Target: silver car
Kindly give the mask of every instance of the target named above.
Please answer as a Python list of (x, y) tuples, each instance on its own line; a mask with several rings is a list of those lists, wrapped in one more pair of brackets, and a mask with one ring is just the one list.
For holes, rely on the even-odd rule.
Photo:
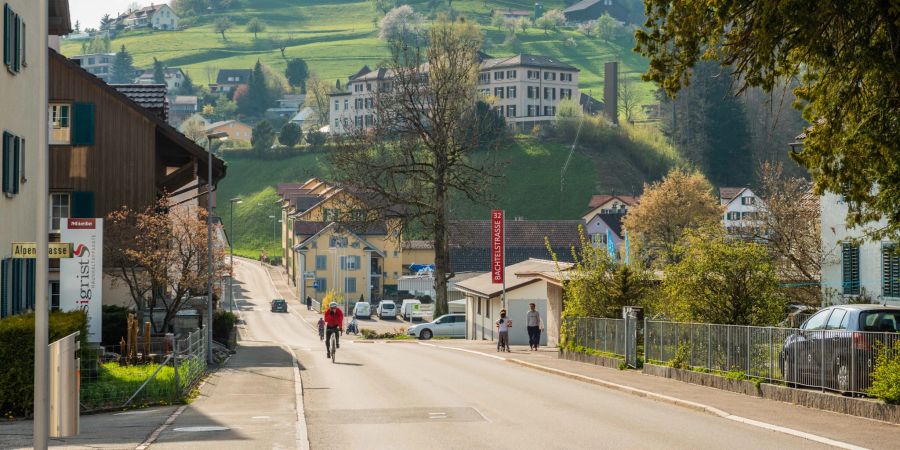
[(407, 334), (420, 339), (427, 340), (433, 337), (444, 337), (465, 338), (465, 314), (448, 314), (439, 317), (433, 321), (413, 326), (407, 330)]

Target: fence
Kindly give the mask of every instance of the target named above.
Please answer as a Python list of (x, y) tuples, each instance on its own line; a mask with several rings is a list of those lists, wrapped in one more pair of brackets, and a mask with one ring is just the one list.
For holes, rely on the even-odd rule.
[(564, 325), (568, 338), (572, 344), (589, 349), (624, 357), (626, 350), (626, 319), (594, 318), (567, 318)]
[(81, 365), (80, 392), (81, 410), (85, 412), (179, 401), (191, 391), (206, 370), (206, 348), (205, 329), (199, 329), (180, 339), (168, 342), (164, 339), (153, 339), (147, 346), (139, 345), (136, 358), (129, 360), (125, 352), (115, 353), (101, 346), (86, 346), (80, 350)]
[(745, 376), (809, 387), (864, 394), (871, 385), (870, 376), (878, 348), (883, 345), (892, 348), (895, 342), (900, 341), (900, 333), (859, 332), (828, 330), (801, 330), (793, 328), (761, 327), (654, 321), (645, 321), (644, 349), (646, 360), (665, 362), (674, 361), (690, 367), (722, 372), (736, 372)]

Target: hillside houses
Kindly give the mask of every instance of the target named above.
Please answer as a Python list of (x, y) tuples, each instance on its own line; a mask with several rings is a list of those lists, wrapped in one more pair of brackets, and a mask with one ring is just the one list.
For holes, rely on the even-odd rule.
[(115, 27), (127, 29), (150, 28), (157, 30), (178, 30), (178, 25), (179, 17), (173, 9), (165, 3), (157, 4), (152, 4), (120, 15), (115, 19)]

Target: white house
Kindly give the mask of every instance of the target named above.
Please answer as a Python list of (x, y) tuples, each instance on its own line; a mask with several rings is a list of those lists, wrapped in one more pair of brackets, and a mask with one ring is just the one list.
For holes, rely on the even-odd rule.
[(318, 117), (315, 110), (309, 107), (304, 107), (294, 115), (289, 121), (298, 125), (303, 129), (305, 129), (312, 125), (314, 126), (317, 123)]
[[(181, 88), (184, 84), (186, 80), (186, 76), (183, 70), (179, 68), (164, 68), (164, 77), (168, 92), (171, 93), (176, 90)], [(156, 84), (154, 77), (154, 71), (151, 69), (143, 72), (136, 80), (136, 84)]]
[(108, 82), (111, 76), (112, 68), (116, 58), (116, 53), (96, 53), (92, 54), (88, 54), (72, 56), (70, 59), (77, 62), (82, 68), (104, 81)]
[(607, 231), (611, 231), (614, 245), (618, 248), (624, 239), (624, 233), (622, 227), (622, 221), (629, 208), (638, 204), (639, 197), (624, 195), (593, 195), (588, 206), (589, 210), (582, 218), (585, 223), (585, 233), (595, 245), (607, 245)]
[(151, 27), (157, 30), (177, 30), (179, 17), (171, 7), (164, 3), (162, 4), (153, 4), (133, 11), (124, 17), (123, 22), (126, 28), (134, 28)]
[[(545, 326), (545, 331), (541, 336), (541, 345), (557, 346), (561, 321), (562, 296), (560, 287), (548, 285), (548, 280), (558, 273), (556, 262), (534, 258), (505, 267), (507, 308), (508, 316), (514, 323), (509, 336), (510, 345), (528, 345), (528, 336), (524, 320), (530, 304), (534, 302)], [(491, 273), (485, 273), (456, 283), (456, 288), (466, 295), (466, 338), (473, 340), (497, 340), (497, 332), (494, 323), (499, 319), (502, 306), (502, 285), (493, 283)], [(566, 270), (572, 266), (567, 263), (560, 263), (560, 268)]]
[(723, 217), (723, 223), (728, 234), (739, 234), (742, 229), (747, 229), (760, 226), (761, 222), (758, 217), (762, 203), (761, 199), (755, 195), (751, 189), (746, 187), (723, 187), (719, 189), (720, 195), (720, 204), (726, 207)]
[[(864, 295), (879, 303), (900, 305), (900, 247), (897, 242), (885, 239), (873, 240), (867, 237), (872, 230), (884, 227), (887, 223), (885, 219), (850, 229), (846, 225), (847, 206), (840, 195), (827, 193), (821, 197), (821, 232), (823, 253), (835, 255), (823, 260), (821, 272), (821, 284), (825, 297), (835, 302), (845, 302), (854, 297)], [(857, 239), (858, 243), (850, 242)]]

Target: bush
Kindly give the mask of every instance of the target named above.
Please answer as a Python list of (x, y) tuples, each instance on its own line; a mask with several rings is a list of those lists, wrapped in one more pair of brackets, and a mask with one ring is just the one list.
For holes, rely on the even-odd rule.
[(128, 308), (116, 305), (102, 305), (102, 344), (106, 346), (114, 346), (118, 347), (120, 340), (127, 337), (127, 316), (132, 311)]
[[(30, 416), (33, 408), (35, 318), (33, 313), (9, 317), (0, 321), (0, 360), (4, 366), (0, 374), (0, 411), (5, 415)], [(49, 339), (51, 343), (76, 331), (81, 331), (81, 346), (85, 345), (87, 335), (86, 326), (86, 315), (83, 311), (51, 313), (49, 323), (50, 328)]]
[(678, 347), (674, 356), (669, 362), (670, 366), (677, 369), (690, 369), (689, 365), (690, 347), (686, 344), (683, 343)]
[(223, 343), (228, 343), (230, 334), (234, 327), (237, 321), (237, 316), (229, 311), (215, 311), (213, 318), (213, 338), (216, 342)]
[(877, 343), (875, 365), (871, 375), (872, 386), (868, 390), (869, 394), (878, 398), (889, 404), (900, 404), (900, 342), (895, 342), (892, 348), (879, 343)]
[(309, 145), (313, 147), (321, 147), (326, 143), (327, 135), (321, 131), (315, 130), (309, 130), (306, 135), (306, 140)]

